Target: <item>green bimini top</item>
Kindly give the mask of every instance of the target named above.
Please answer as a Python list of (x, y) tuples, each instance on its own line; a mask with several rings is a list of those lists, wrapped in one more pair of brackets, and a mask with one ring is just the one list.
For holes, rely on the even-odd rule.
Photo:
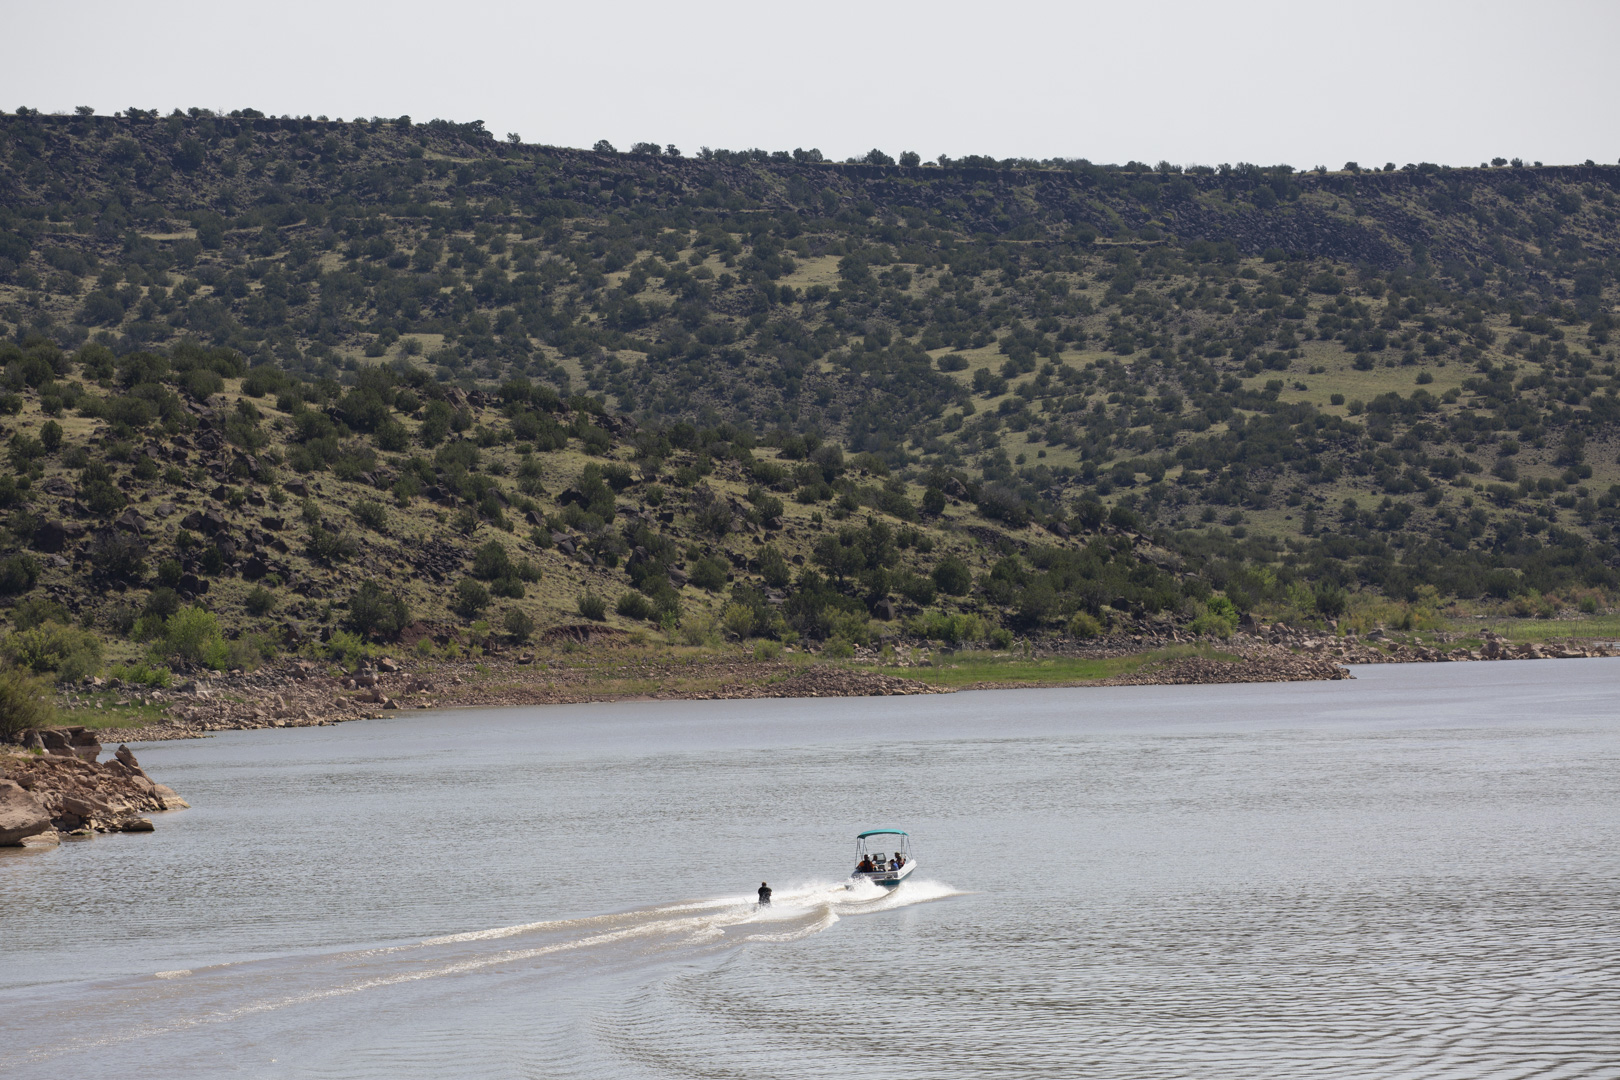
[(909, 836), (909, 833), (902, 830), (894, 829), (875, 829), (858, 834), (857, 839), (864, 839), (872, 836), (881, 835), (892, 835)]

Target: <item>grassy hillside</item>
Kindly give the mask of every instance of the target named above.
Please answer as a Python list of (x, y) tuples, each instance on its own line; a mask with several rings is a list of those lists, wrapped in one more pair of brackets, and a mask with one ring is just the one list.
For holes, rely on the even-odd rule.
[[(1620, 169), (1608, 166), (1348, 169), (1105, 167), (1082, 162), (823, 163), (818, 154), (591, 152), (498, 143), (475, 124), (275, 119), (250, 116), (0, 116), (0, 330), (5, 331), (8, 592), (28, 604), (48, 596), (125, 649), (151, 589), (190, 585), (236, 632), (283, 638), (343, 621), (355, 587), (372, 579), (428, 621), (462, 627), (523, 610), (541, 627), (571, 619), (588, 591), (623, 625), (712, 634), (707, 618), (741, 606), (768, 636), (861, 639), (867, 615), (967, 617), (1025, 634), (1151, 617), (1220, 620), (1232, 608), (1301, 618), (1438, 619), (1444, 611), (1605, 612), (1614, 602), (1620, 403), (1614, 344)], [(474, 579), (509, 594), (453, 607), (479, 547), (493, 537), (507, 550)], [(144, 545), (140, 570), (116, 575), (98, 545), (124, 537)], [(257, 587), (274, 595), (262, 614), (244, 607)], [(211, 507), (206, 531), (181, 523)]]

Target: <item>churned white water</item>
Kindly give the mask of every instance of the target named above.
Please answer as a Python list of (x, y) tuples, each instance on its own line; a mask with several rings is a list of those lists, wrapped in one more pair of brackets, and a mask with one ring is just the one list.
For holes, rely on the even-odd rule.
[[(161, 817), (157, 832), (0, 855), (0, 1074), (9, 1077), (948, 1077), (1620, 1077), (1620, 660), (1369, 668), (1347, 683), (997, 692), (918, 698), (624, 704), (413, 715), (331, 728), (232, 733), (210, 740), (136, 747), (144, 765), (192, 799), (195, 809)], [(898, 890), (844, 886), (855, 831), (907, 827), (917, 838), (918, 870)], [(762, 878), (775, 890), (770, 908), (753, 902)]]

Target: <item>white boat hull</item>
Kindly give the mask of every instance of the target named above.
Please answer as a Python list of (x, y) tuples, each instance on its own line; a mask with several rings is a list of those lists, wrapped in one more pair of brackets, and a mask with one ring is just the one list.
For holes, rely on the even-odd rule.
[(889, 889), (897, 886), (917, 867), (917, 862), (913, 860), (896, 870), (882, 870), (867, 872), (856, 871), (851, 874), (852, 882), (866, 881)]

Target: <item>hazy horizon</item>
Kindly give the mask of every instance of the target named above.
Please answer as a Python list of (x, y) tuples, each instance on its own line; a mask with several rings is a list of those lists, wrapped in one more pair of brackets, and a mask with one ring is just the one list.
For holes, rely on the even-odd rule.
[[(74, 52), (23, 48), (0, 78), (0, 105), (63, 113), (86, 104), (105, 114), (123, 108), (257, 108), (269, 114), (481, 119), (498, 138), (515, 131), (527, 142), (586, 148), (603, 138), (623, 149), (635, 142), (770, 150), (817, 147), (835, 161), (867, 152), (967, 155), (1210, 164), (1244, 161), (1309, 167), (1419, 162), (1469, 167), (1498, 156), (1557, 164), (1620, 160), (1619, 107), (1608, 85), (1606, 57), (1620, 37), (1620, 8), (1587, 0), (1553, 0), (1527, 22), (1519, 5), (1375, 2), (1344, 13), (1252, 0), (1217, 7), (1177, 1), (1123, 10), (1107, 5), (1006, 4), (992, 20), (967, 5), (830, 6), (809, 17), (723, 2), (678, 10), (635, 2), (609, 23), (598, 12), (524, 7), (485, 0), (460, 6), (455, 19), (417, 0), (396, 7), (380, 22), (369, 8), (294, 0), (272, 22), (185, 0), (158, 0), (137, 10), (99, 2), (74, 4)], [(41, 5), (11, 12), (14, 41), (38, 40), (62, 25), (62, 8)]]

